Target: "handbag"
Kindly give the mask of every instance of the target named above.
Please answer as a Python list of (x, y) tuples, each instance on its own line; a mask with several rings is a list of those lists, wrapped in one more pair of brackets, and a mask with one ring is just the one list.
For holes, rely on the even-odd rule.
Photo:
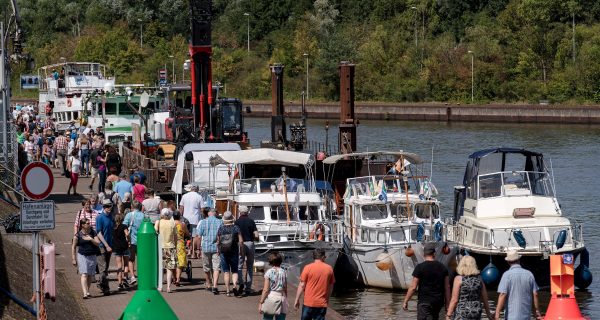
[(283, 298), (283, 296), (280, 297), (282, 298), (274, 297), (270, 293), (269, 295), (261, 306), (261, 310), (264, 314), (273, 315), (277, 315), (281, 314)]

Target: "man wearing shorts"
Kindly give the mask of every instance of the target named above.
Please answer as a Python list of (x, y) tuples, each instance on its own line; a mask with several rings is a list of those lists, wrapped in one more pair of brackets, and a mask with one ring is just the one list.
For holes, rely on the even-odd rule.
[(215, 217), (216, 213), (214, 209), (210, 209), (208, 213), (208, 218), (200, 221), (197, 229), (197, 233), (201, 241), (202, 251), (202, 257), (203, 269), (206, 275), (206, 282), (205, 280), (206, 289), (210, 291), (214, 294), (218, 294), (218, 283), (220, 259), (217, 250), (217, 246), (216, 242), (218, 229), (223, 224), (222, 220)]
[(137, 233), (142, 223), (144, 218), (144, 214), (140, 211), (142, 206), (140, 202), (136, 201), (132, 201), (132, 211), (127, 214), (124, 219), (123, 223), (129, 227), (130, 235), (130, 248), (129, 269), (131, 276), (129, 283), (131, 285), (135, 284), (137, 281), (135, 277), (135, 268), (134, 268), (137, 251)]
[(200, 240), (199, 236), (196, 233), (196, 228), (198, 224), (201, 219), (201, 210), (203, 203), (203, 198), (198, 192), (199, 189), (197, 185), (193, 185), (190, 187), (190, 191), (183, 195), (179, 204), (180, 206), (179, 211), (183, 213), (183, 217), (188, 220), (191, 233), (192, 237), (192, 258), (199, 258)]

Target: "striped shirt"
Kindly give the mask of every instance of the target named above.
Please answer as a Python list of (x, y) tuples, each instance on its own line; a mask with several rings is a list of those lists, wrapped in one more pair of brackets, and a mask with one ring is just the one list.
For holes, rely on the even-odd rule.
[(203, 252), (210, 253), (217, 252), (217, 246), (216, 242), (217, 238), (217, 234), (220, 226), (224, 223), (219, 219), (213, 216), (210, 216), (206, 219), (201, 220), (197, 228), (198, 230), (198, 234), (202, 237), (201, 246)]
[(91, 210), (91, 212), (88, 212), (82, 209), (77, 213), (77, 214), (75, 218), (74, 225), (75, 226), (79, 229), (79, 224), (81, 219), (85, 218), (90, 220), (92, 229), (96, 230), (96, 220), (99, 213), (95, 210)]
[(504, 311), (505, 311), (505, 319), (516, 320), (531, 320), (532, 304), (532, 295), (539, 290), (534, 278), (533, 274), (529, 271), (517, 264), (511, 266), (509, 270), (504, 273), (498, 287), (498, 293), (503, 293), (507, 294), (507, 299)]
[(55, 148), (58, 150), (66, 150), (68, 146), (68, 143), (65, 136), (61, 135), (62, 136), (57, 137), (54, 142)]

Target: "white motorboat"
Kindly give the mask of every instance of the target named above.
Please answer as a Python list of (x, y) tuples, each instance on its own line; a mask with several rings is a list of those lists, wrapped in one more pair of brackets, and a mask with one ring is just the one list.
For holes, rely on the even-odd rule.
[[(336, 220), (331, 217), (331, 212), (327, 212), (323, 197), (317, 190), (312, 170), (313, 160), (311, 154), (273, 149), (262, 148), (237, 151), (218, 152), (211, 160), (211, 165), (215, 166), (225, 164), (230, 165), (231, 186), (227, 195), (228, 207), (234, 212), (240, 204), (249, 207), (249, 217), (255, 221), (259, 235), (259, 240), (255, 245), (258, 261), (266, 261), (268, 251), (277, 250), (285, 255), (284, 265), (288, 270), (288, 275), (295, 283), (304, 265), (312, 261), (312, 250), (316, 248), (326, 249), (327, 257), (326, 262), (334, 267), (338, 256), (338, 252), (342, 245), (342, 233), (341, 220)], [(217, 194), (217, 203), (222, 198)]]
[(515, 148), (495, 148), (475, 152), (469, 156), (462, 186), (455, 187), (455, 203), (452, 229), (448, 233), (448, 238), (477, 259), (480, 268), (484, 268), (482, 274), (487, 283), (493, 283), (498, 280), (500, 273), (508, 268), (504, 258), (508, 249), (517, 249), (522, 257), (521, 264), (532, 271), (540, 285), (547, 285), (549, 281), (549, 254), (574, 254), (576, 258), (581, 252), (581, 264), (576, 271), (576, 284), (580, 287), (587, 287), (591, 281), (591, 275), (587, 269), (589, 262), (584, 242), (581, 224), (564, 216), (555, 194), (554, 179), (541, 153)]
[(419, 167), (423, 162), (418, 154), (403, 152), (365, 152), (342, 155), (335, 155), (324, 160), (324, 164), (334, 165), (341, 160), (371, 159), (383, 156), (395, 158), (390, 164), (397, 163), (384, 175), (371, 175), (347, 179), (346, 190), (344, 197), (344, 251), (350, 259), (346, 271), (356, 280), (365, 286), (392, 289), (406, 289), (411, 285), (413, 268), (423, 260), (423, 243), (428, 242), (438, 242), (436, 259), (448, 265), (455, 253), (445, 242), (445, 227), (440, 215), (439, 202), (435, 197), (435, 188)]

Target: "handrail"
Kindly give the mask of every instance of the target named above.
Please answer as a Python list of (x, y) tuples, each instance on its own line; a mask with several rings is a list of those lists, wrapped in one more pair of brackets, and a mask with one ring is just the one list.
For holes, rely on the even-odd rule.
[[(285, 222), (281, 223), (271, 223), (257, 224), (260, 225), (268, 225), (265, 235), (263, 230), (258, 232), (264, 235), (265, 242), (264, 240), (259, 243), (265, 244), (269, 244), (279, 242), (277, 241), (266, 241), (271, 234), (271, 229), (275, 226), (295, 226), (294, 233), (294, 240), (305, 240), (309, 238), (311, 230), (311, 226), (315, 226), (317, 224), (322, 224), (327, 227), (330, 231), (330, 238), (329, 242), (341, 243), (343, 238), (343, 228), (341, 227), (343, 222), (341, 220), (335, 221), (328, 221), (310, 220), (305, 221), (307, 222), (297, 221), (293, 221), (289, 224)], [(307, 227), (306, 237), (302, 237), (303, 233), (303, 225), (306, 225)], [(340, 227), (337, 233), (333, 233), (334, 225), (339, 225)]]
[(7, 296), (23, 309), (29, 312), (36, 317), (37, 313), (34, 308), (35, 307), (30, 306), (23, 301), (21, 300), (17, 297), (11, 292), (1, 287), (0, 288), (0, 292), (4, 293)]
[[(22, 198), (20, 199), (29, 199), (27, 196), (17, 189), (6, 182), (2, 179), (0, 179), (0, 183), (8, 188), (17, 194)], [(19, 175), (12, 171), (3, 164), (0, 164), (0, 169), (4, 170), (6, 173), (11, 174), (17, 179), (21, 179)]]

